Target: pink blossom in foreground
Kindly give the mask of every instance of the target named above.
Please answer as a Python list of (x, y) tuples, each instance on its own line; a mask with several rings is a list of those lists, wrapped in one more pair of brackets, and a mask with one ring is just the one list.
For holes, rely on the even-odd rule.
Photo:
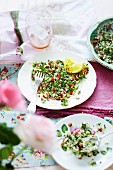
[(9, 107), (14, 108), (12, 109), (17, 109), (22, 111), (26, 111), (26, 106), (24, 98), (23, 98), (19, 89), (17, 85), (13, 83), (8, 81), (9, 80), (2, 80), (0, 83), (0, 103)]
[(32, 115), (28, 114), (25, 121), (19, 121), (16, 126), (15, 125), (14, 131), (20, 138), (21, 140), (31, 147), (33, 147), (35, 149), (41, 150), (45, 152), (52, 153), (56, 139), (56, 135), (55, 124), (49, 119), (42, 116)]

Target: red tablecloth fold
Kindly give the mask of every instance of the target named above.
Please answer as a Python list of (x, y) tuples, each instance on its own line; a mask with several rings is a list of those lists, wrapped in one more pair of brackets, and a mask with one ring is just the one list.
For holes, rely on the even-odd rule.
[(86, 101), (78, 106), (73, 107), (73, 108), (61, 110), (53, 110), (45, 109), (38, 107), (37, 108), (36, 114), (44, 115), (44, 116), (52, 118), (58, 118), (63, 117), (74, 114), (80, 113), (84, 112), (83, 113), (93, 114), (101, 117), (108, 116), (113, 117), (113, 71), (110, 70), (99, 64), (100, 63), (91, 62), (91, 63), (95, 70), (97, 75), (97, 85), (95, 90), (91, 97)]

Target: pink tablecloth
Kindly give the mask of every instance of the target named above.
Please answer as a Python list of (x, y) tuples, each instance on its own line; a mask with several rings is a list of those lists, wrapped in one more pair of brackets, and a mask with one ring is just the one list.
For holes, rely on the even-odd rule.
[(92, 96), (86, 101), (80, 105), (72, 108), (70, 109), (62, 110), (58, 111), (52, 110), (52, 111), (45, 109), (44, 109), (37, 107), (37, 114), (40, 114), (49, 117), (55, 118), (68, 116), (69, 115), (84, 112), (82, 113), (87, 113), (97, 115), (101, 117), (108, 116), (109, 116), (113, 117), (113, 71), (110, 70), (104, 67), (98, 63), (94, 62), (91, 62), (91, 63), (95, 70), (97, 75), (97, 85), (95, 90)]

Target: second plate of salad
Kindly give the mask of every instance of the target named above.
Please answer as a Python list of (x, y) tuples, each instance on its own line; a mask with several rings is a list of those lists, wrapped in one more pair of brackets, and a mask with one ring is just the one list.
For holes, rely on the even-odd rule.
[(101, 144), (97, 147), (96, 142), (89, 139), (97, 137), (101, 137), (106, 134), (113, 131), (113, 129), (112, 125), (105, 120), (96, 116), (88, 114), (76, 114), (74, 115), (68, 116), (62, 119), (56, 123), (57, 139), (57, 140), (54, 151), (53, 151), (52, 155), (56, 162), (66, 169), (71, 170), (76, 170), (74, 169), (81, 170), (85, 169), (90, 170), (104, 170), (110, 166), (113, 162), (113, 134), (109, 135), (101, 140)]
[(109, 18), (107, 18), (99, 22), (92, 27), (88, 35), (88, 46), (90, 51), (93, 55), (97, 62), (98, 62), (104, 66), (112, 70), (113, 70), (113, 17)]

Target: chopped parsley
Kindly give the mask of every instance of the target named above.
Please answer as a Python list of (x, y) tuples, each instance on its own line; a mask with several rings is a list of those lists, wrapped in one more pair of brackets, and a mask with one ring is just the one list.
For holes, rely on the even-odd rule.
[[(41, 72), (45, 73), (46, 76), (44, 77), (37, 90), (37, 94), (41, 99), (41, 100), (44, 104), (47, 100), (51, 99), (60, 101), (62, 106), (68, 106), (68, 99), (76, 93), (79, 87), (79, 83), (85, 78), (88, 73), (89, 69), (87, 64), (80, 72), (76, 73), (71, 73), (67, 72), (64, 66), (64, 62), (60, 60), (54, 61), (48, 60), (48, 62), (38, 62), (32, 63), (32, 70), (31, 77), (32, 81), (37, 81), (37, 73)], [(81, 93), (79, 89), (78, 94), (80, 94)]]

